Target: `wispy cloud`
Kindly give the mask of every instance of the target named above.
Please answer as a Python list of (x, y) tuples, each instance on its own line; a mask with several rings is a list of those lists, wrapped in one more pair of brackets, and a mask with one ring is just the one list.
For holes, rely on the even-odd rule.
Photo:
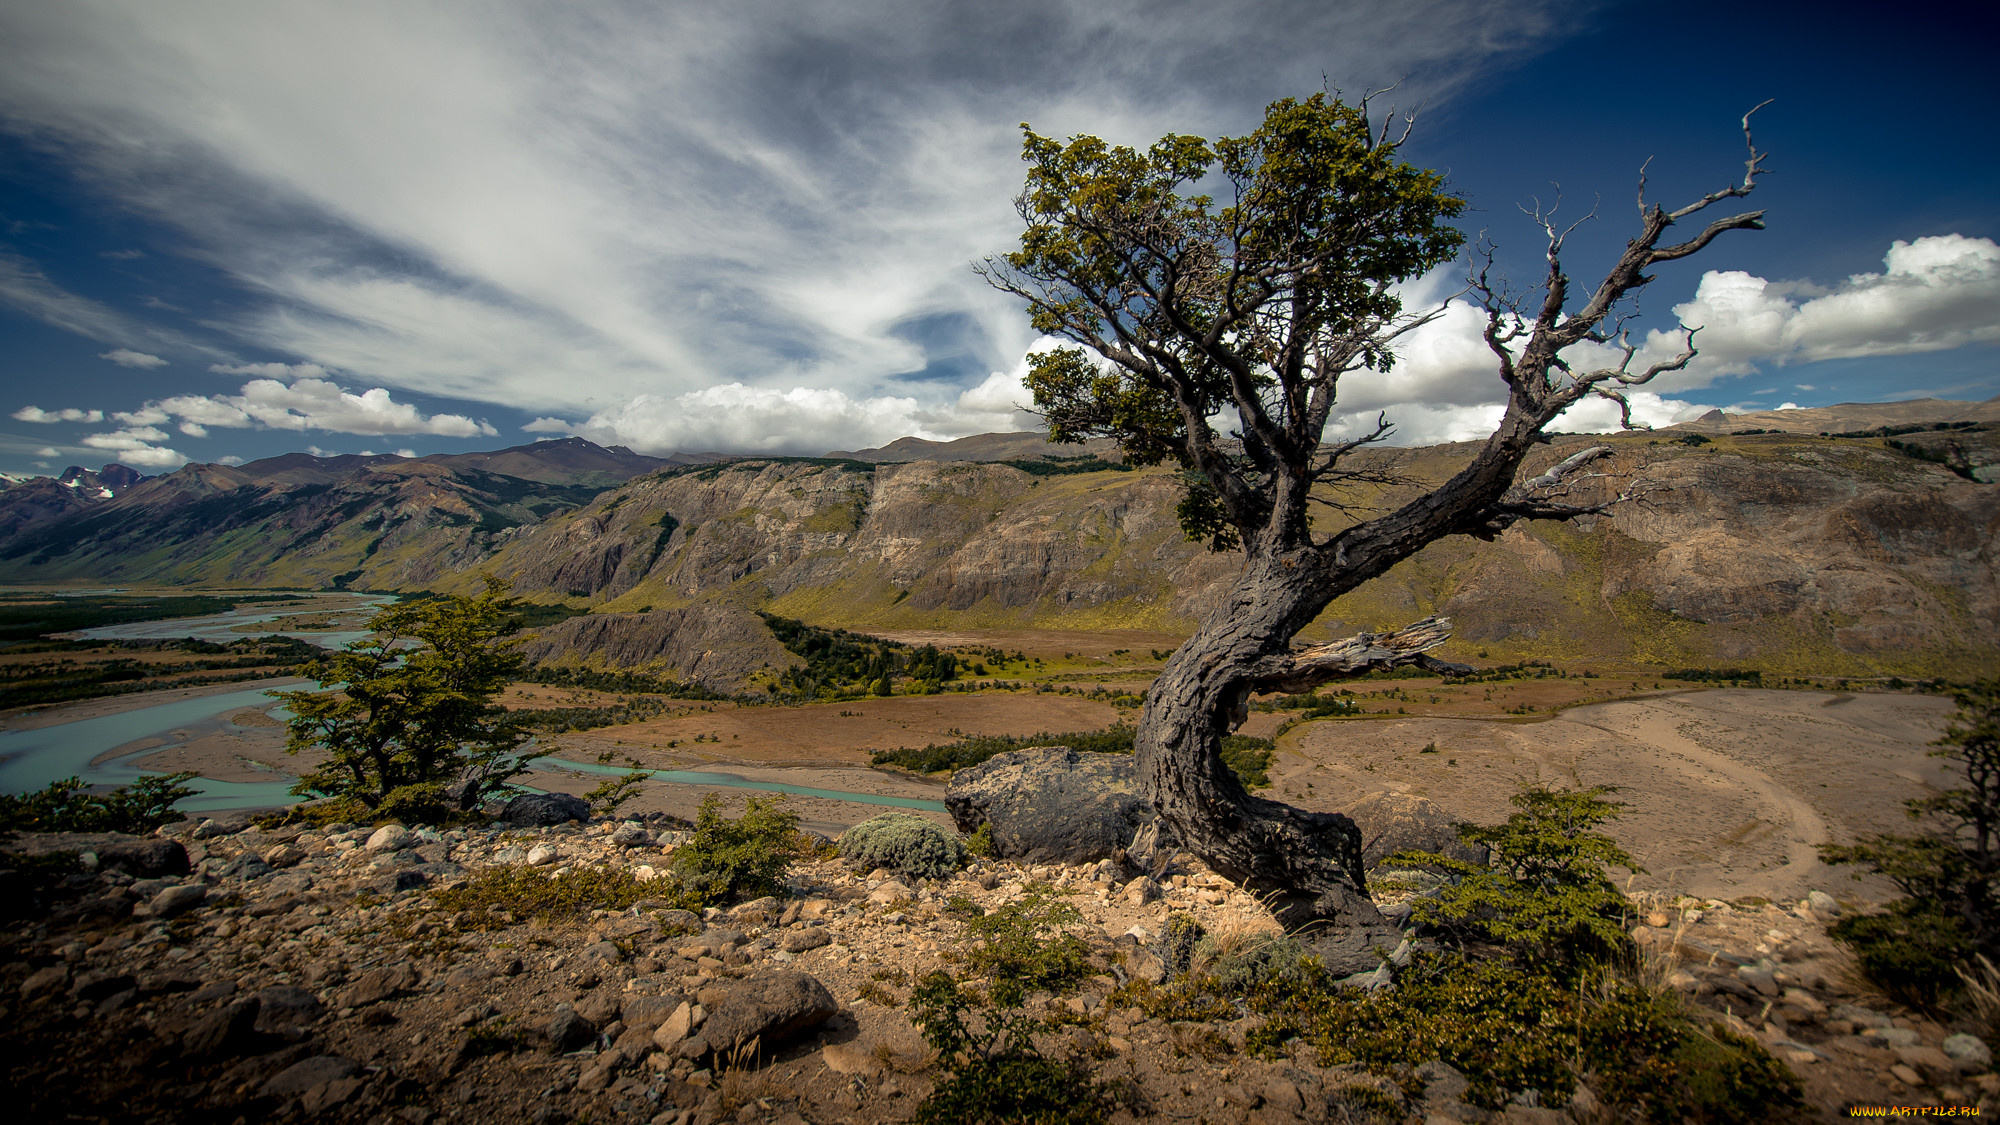
[(141, 369), (152, 369), (166, 366), (168, 361), (159, 356), (124, 348), (118, 348), (102, 354), (98, 357), (123, 367)]
[[(13, 128), (60, 140), (90, 183), (178, 230), (187, 247), (261, 298), (215, 323), (248, 343), (382, 386), (523, 407), (609, 433), (671, 403), (764, 417), (800, 449), (847, 443), (858, 418), (870, 434), (898, 419), (938, 433), (994, 412), (965, 408), (959, 396), (1016, 363), (1033, 336), (1012, 302), (984, 288), (965, 266), (1014, 241), (1020, 120), (1058, 135), (1082, 129), (1141, 144), (1166, 131), (1242, 130), (1267, 98), (1318, 88), (1325, 77), (1355, 89), (1409, 78), (1399, 98), (1437, 98), (1549, 35), (1586, 0), (1493, 4), (1442, 0), (1395, 5), (1317, 0), (1028, 0), (1006, 5), (940, 5), (903, 0), (807, 5), (761, 0), (726, 6), (489, 4), (475, 9), (378, 4), (160, 7), (131, 0), (104, 6), (16, 5), (0, 16), (0, 113)], [(129, 347), (101, 305), (89, 316), (47, 300), (33, 315)], [(785, 421), (800, 402), (837, 402), (817, 430)]]

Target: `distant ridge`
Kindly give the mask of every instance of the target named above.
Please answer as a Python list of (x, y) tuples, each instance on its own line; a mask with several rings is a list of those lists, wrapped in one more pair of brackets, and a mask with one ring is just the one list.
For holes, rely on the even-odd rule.
[(1979, 402), (1925, 398), (1879, 403), (1843, 403), (1830, 406), (1738, 413), (1713, 410), (1696, 419), (1662, 428), (1667, 430), (1713, 434), (1733, 432), (1744, 429), (1760, 429), (1809, 434), (1849, 432), (1909, 424), (1953, 422), (2000, 422), (2000, 396)]
[(1113, 459), (1117, 453), (1117, 443), (1109, 439), (1092, 439), (1080, 445), (1060, 445), (1049, 443), (1046, 434), (1039, 432), (981, 434), (944, 442), (911, 437), (900, 438), (882, 447), (855, 451), (833, 451), (826, 454), (826, 458), (873, 462), (945, 461), (985, 462), (1090, 455)]

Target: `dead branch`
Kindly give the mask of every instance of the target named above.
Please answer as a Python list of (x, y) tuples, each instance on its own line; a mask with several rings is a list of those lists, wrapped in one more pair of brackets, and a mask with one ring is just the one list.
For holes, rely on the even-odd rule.
[(1439, 661), (1425, 654), (1449, 641), (1453, 629), (1448, 617), (1431, 616), (1390, 633), (1361, 633), (1341, 641), (1315, 645), (1290, 653), (1278, 666), (1262, 669), (1251, 689), (1258, 691), (1304, 692), (1333, 680), (1357, 677), (1378, 669), (1417, 664), (1445, 673), (1470, 672), (1470, 667)]

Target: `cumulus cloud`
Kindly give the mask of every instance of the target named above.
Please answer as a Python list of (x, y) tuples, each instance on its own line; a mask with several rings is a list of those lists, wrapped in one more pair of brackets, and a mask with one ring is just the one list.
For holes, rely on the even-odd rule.
[(11, 416), (16, 420), (37, 423), (80, 422), (95, 423), (103, 421), (104, 413), (100, 410), (85, 410), (74, 408), (68, 408), (52, 411), (43, 410), (33, 405), (27, 405), (14, 412)]
[(178, 418), (181, 432), (193, 437), (207, 437), (208, 427), (255, 428), (298, 431), (319, 430), (361, 435), (396, 435), (425, 434), (461, 438), (496, 435), (498, 431), (488, 423), (457, 414), (442, 413), (425, 415), (411, 404), (395, 402), (388, 390), (378, 387), (354, 395), (328, 379), (303, 376), (288, 384), (277, 379), (254, 379), (243, 384), (239, 395), (179, 395), (151, 402), (134, 411), (113, 413), (114, 419), (130, 426), (157, 426)]
[(166, 366), (168, 361), (158, 356), (125, 348), (117, 348), (102, 354), (98, 357), (123, 367), (141, 369), (152, 369)]
[(257, 376), (269, 379), (324, 378), (329, 374), (328, 369), (319, 364), (310, 362), (294, 364), (278, 362), (259, 363), (213, 364), (208, 369), (217, 374)]
[(116, 452), (119, 463), (135, 467), (169, 470), (176, 469), (187, 463), (188, 457), (175, 450), (159, 444), (169, 440), (169, 435), (157, 428), (146, 426), (134, 426), (110, 432), (87, 435), (82, 440), (82, 444), (91, 448)]

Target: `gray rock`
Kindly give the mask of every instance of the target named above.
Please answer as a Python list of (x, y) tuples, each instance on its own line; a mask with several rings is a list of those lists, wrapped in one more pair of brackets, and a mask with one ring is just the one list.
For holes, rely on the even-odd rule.
[(87, 1002), (95, 1002), (136, 987), (136, 980), (132, 975), (103, 971), (92, 971), (79, 975), (71, 986), (70, 992), (72, 996)]
[(360, 1007), (390, 999), (400, 993), (416, 988), (419, 979), (416, 970), (406, 962), (377, 968), (364, 973), (340, 993), (337, 1001), (340, 1007)]
[(191, 868), (188, 852), (178, 840), (145, 838), (121, 841), (98, 847), (97, 853), (101, 866), (118, 868), (135, 876), (148, 878), (188, 874)]
[(663, 1025), (679, 1006), (687, 1001), (687, 997), (679, 993), (671, 993), (664, 995), (646, 995), (624, 994), (618, 1015), (629, 1028), (642, 1028), (648, 1032)]
[(832, 935), (825, 927), (811, 926), (785, 933), (780, 940), (780, 947), (783, 951), (795, 954), (804, 952), (830, 944)]
[(305, 1059), (281, 1071), (266, 1082), (259, 1091), (262, 1096), (278, 1098), (300, 1097), (319, 1087), (341, 1080), (354, 1078), (362, 1072), (361, 1063), (340, 1056), (322, 1055)]
[(1893, 1048), (1912, 1048), (1920, 1045), (1920, 1035), (1912, 1029), (1889, 1027), (1872, 1028), (1866, 1037), (1879, 1039)]
[(526, 863), (531, 866), (545, 866), (553, 863), (560, 858), (560, 852), (555, 848), (546, 844), (535, 844), (528, 852), (526, 856)]
[(1778, 997), (1782, 990), (1775, 980), (1773, 966), (1767, 961), (1761, 961), (1756, 964), (1741, 966), (1737, 969), (1737, 976), (1760, 994), (1770, 997)]
[(313, 1026), (326, 1015), (326, 1006), (311, 992), (295, 986), (274, 986), (259, 990), (252, 998), (259, 1004), (255, 1027), (258, 1031), (296, 1040), (308, 1037)]
[(541, 793), (537, 794), (522, 794), (511, 799), (504, 808), (500, 819), (513, 826), (522, 827), (552, 826), (573, 821), (586, 821), (589, 817), (589, 806), (584, 800), (573, 795), (561, 793)]
[(1821, 890), (1813, 890), (1807, 894), (1807, 904), (1814, 913), (1826, 917), (1837, 917), (1841, 912), (1841, 908), (1831, 895)]
[(568, 1005), (558, 1005), (553, 1017), (541, 1028), (542, 1034), (556, 1053), (565, 1053), (582, 1048), (597, 1036), (597, 1027)]
[(148, 904), (151, 912), (155, 917), (168, 918), (176, 916), (202, 904), (207, 896), (207, 888), (198, 882), (164, 888), (154, 895)]
[(997, 755), (985, 762), (956, 772), (946, 792), (945, 804), (960, 832), (971, 834), (982, 824), (990, 825), (995, 856), (1031, 862), (1075, 864), (1107, 858), (1131, 842), (1139, 829), (1155, 818), (1151, 806), (1138, 792), (1131, 755), (1080, 753), (1066, 746), (1028, 748)]
[(729, 987), (727, 994), (712, 1005), (708, 1005), (700, 1036), (714, 1050), (726, 1053), (746, 1047), (754, 1040), (766, 1049), (825, 1021), (840, 1010), (827, 989), (809, 973), (786, 970), (773, 970), (752, 975)]
[(1341, 811), (1360, 828), (1363, 869), (1373, 872), (1387, 856), (1406, 850), (1435, 853), (1478, 866), (1487, 865), (1489, 852), (1486, 846), (1462, 843), (1456, 829), (1457, 820), (1438, 805), (1420, 797), (1386, 792), (1368, 796)]
[(260, 1001), (255, 997), (245, 997), (223, 1006), (195, 1021), (183, 1036), (181, 1042), (184, 1055), (192, 1059), (210, 1059), (249, 1052), (257, 1043), (255, 1028), (260, 1009)]
[(1981, 1072), (1991, 1069), (1993, 1060), (1991, 1052), (1987, 1044), (1976, 1036), (1964, 1033), (1958, 1033), (1944, 1038), (1941, 1051), (1968, 1072)]
[(643, 902), (637, 906), (644, 917), (650, 918), (659, 928), (662, 934), (670, 936), (700, 933), (703, 928), (700, 918), (692, 912), (675, 908), (657, 909), (649, 908)]
[(402, 825), (393, 823), (384, 825), (373, 832), (364, 845), (365, 849), (370, 852), (395, 852), (411, 846), (410, 832)]
[(1390, 926), (1348, 925), (1329, 928), (1311, 938), (1308, 947), (1312, 955), (1317, 956), (1329, 975), (1342, 978), (1357, 974), (1372, 973), (1381, 965), (1382, 958), (1398, 951), (1405, 940), (1402, 933)]
[(1415, 1068), (1414, 1076), (1424, 1083), (1422, 1094), (1424, 1100), (1461, 1101), (1471, 1084), (1464, 1074), (1448, 1064), (1434, 1059)]
[(611, 843), (620, 847), (634, 848), (651, 846), (654, 842), (653, 835), (635, 822), (624, 822), (614, 831), (610, 838)]

